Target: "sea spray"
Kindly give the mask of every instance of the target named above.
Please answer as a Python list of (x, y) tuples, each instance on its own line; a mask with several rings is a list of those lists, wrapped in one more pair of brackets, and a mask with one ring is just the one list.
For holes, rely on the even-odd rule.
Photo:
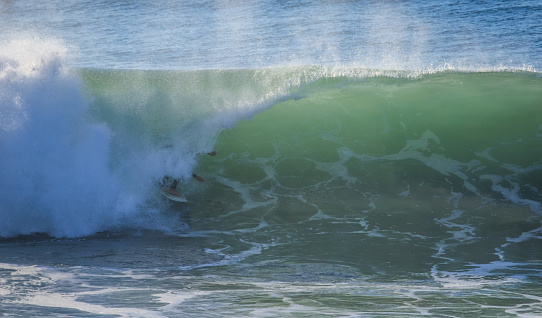
[(91, 122), (87, 115), (88, 105), (81, 91), (81, 84), (77, 77), (70, 75), (64, 67), (67, 50), (56, 40), (21, 39), (3, 44), (0, 53), (0, 186), (2, 194), (0, 198), (0, 237), (41, 232), (60, 237), (68, 237), (88, 235), (116, 224), (131, 211), (129, 196), (121, 195), (120, 183), (109, 167), (109, 158), (111, 133), (107, 125)]

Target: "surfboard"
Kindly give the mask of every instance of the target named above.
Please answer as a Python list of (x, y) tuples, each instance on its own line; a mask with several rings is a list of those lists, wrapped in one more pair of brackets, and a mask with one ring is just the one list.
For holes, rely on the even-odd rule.
[(160, 192), (167, 198), (173, 201), (185, 203), (189, 202), (188, 201), (181, 193), (174, 189), (168, 188), (160, 188)]

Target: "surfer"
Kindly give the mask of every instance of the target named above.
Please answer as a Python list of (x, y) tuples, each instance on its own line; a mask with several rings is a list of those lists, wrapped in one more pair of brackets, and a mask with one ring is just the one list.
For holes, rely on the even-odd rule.
[[(161, 183), (164, 185), (167, 184), (170, 179), (174, 179), (173, 180), (169, 188), (170, 191), (174, 191), (176, 188), (179, 182), (179, 180), (171, 177), (169, 176), (164, 176)], [(204, 179), (200, 176), (194, 173), (193, 173), (192, 177), (198, 181), (200, 182), (204, 182)], [(216, 151), (212, 151), (208, 153), (204, 153), (206, 154), (210, 156), (216, 156), (217, 154), (217, 152)], [(204, 154), (203, 153), (199, 153), (202, 154)]]
[[(176, 189), (177, 186), (179, 182), (179, 180), (174, 178), (169, 188), (172, 190)], [(198, 174), (193, 173), (192, 177), (200, 182), (204, 182), (204, 179), (200, 176), (196, 175)], [(162, 184), (164, 184), (168, 183), (168, 180), (173, 179), (169, 176), (165, 176), (162, 181)]]

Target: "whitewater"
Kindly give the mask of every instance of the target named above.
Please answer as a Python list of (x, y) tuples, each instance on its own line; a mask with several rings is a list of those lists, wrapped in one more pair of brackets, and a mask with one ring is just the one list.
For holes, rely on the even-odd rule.
[[(242, 3), (205, 1), (85, 2), (77, 1), (3, 1), (0, 7), (0, 315), (53, 317), (308, 317), (536, 317), (542, 315), (542, 78), (542, 5), (537, 1), (471, 3), (451, 0), (437, 3), (384, 1)], [(176, 179), (188, 203), (169, 202), (158, 189), (165, 175)]]

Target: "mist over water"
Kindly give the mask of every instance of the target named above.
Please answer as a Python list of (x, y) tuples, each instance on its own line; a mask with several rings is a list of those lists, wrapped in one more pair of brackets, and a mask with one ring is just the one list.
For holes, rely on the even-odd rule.
[[(59, 41), (28, 39), (8, 41), (2, 48), (0, 59), (1, 118), (0, 135), (2, 155), (0, 161), (2, 166), (0, 182), (3, 194), (0, 200), (0, 236), (6, 237), (39, 233), (45, 233), (57, 237), (79, 237), (93, 234), (97, 232), (126, 226), (140, 228), (163, 228), (165, 224), (178, 224), (169, 217), (162, 217), (156, 208), (159, 204), (146, 202), (154, 195), (155, 184), (165, 173), (164, 154), (134, 152), (146, 143), (133, 141), (142, 135), (122, 135), (122, 128), (113, 132), (110, 125), (89, 113), (92, 97), (85, 93), (84, 85), (79, 76), (66, 68), (65, 60), (67, 51)], [(177, 175), (190, 175), (195, 162), (193, 153), (187, 155), (177, 163)], [(139, 166), (150, 166), (143, 170), (134, 170)], [(123, 142), (117, 142), (120, 136), (127, 137)]]
[[(81, 83), (77, 78), (69, 75), (63, 67), (64, 48), (54, 41), (37, 43), (22, 40), (12, 42), (3, 47), (1, 59), (2, 70), (0, 74), (2, 95), (1, 101), (2, 113), (2, 123), (0, 132), (2, 155), (0, 159), (2, 168), (0, 180), (3, 191), (0, 208), (2, 221), (0, 231), (2, 236), (43, 232), (58, 236), (77, 236), (91, 234), (113, 222), (120, 216), (115, 216), (115, 202), (120, 194), (118, 182), (108, 169), (110, 130), (103, 124), (88, 122), (86, 117), (87, 103), (80, 91)], [(101, 200), (89, 200), (84, 197), (99, 197)]]

